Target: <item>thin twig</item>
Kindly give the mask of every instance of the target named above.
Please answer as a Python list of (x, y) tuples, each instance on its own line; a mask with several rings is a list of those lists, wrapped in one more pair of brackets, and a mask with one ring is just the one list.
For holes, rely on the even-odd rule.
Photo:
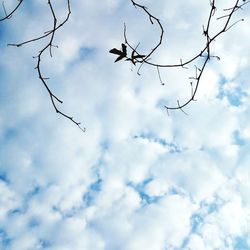
[[(181, 58), (180, 63), (162, 64), (157, 63), (149, 60), (149, 56), (150, 56), (158, 49), (162, 42), (164, 33), (164, 29), (159, 19), (153, 15), (148, 10), (146, 6), (141, 5), (137, 3), (133, 0), (130, 0), (134, 7), (141, 9), (148, 17), (152, 25), (155, 21), (160, 28), (159, 41), (147, 55), (141, 60), (136, 61), (140, 64), (138, 71), (138, 75), (141, 68), (144, 64), (157, 68), (158, 76), (161, 83), (163, 82), (160, 73), (159, 68), (188, 68), (187, 66), (196, 61), (201, 57), (205, 58), (205, 59), (199, 69), (196, 65), (195, 76), (189, 78), (195, 80), (195, 86), (191, 85), (191, 97), (181, 105), (178, 99), (177, 106), (170, 107), (165, 105), (166, 111), (178, 109), (185, 113), (183, 110), (184, 107), (188, 105), (191, 101), (195, 101), (195, 97), (200, 83), (201, 78), (204, 72), (205, 67), (207, 66), (208, 62), (211, 58), (215, 58), (219, 59), (218, 56), (211, 55), (211, 51), (210, 49), (211, 45), (217, 38), (237, 24), (239, 22), (244, 20), (242, 19), (238, 20), (232, 24), (230, 24), (232, 17), (235, 12), (240, 9), (246, 4), (250, 2), (250, 1), (244, 1), (239, 5), (240, 0), (235, 0), (234, 6), (223, 10), (228, 12), (227, 14), (216, 19), (225, 19), (224, 27), (214, 35), (210, 37), (210, 31), (211, 23), (214, 18), (216, 10), (215, 0), (210, 0), (210, 11), (208, 17), (207, 22), (205, 26), (203, 24), (203, 35), (205, 36), (206, 40), (204, 47), (196, 54), (189, 59), (183, 62)], [(131, 45), (128, 39), (127, 34), (127, 29), (124, 23), (124, 38), (125, 42), (129, 48), (135, 52), (140, 55), (136, 48)]]
[(23, 0), (19, 0), (19, 2), (13, 10), (8, 14), (7, 13), (4, 3), (5, 2), (2, 2), (3, 10), (4, 8), (5, 17), (0, 19), (0, 22), (6, 20), (6, 19), (10, 19), (15, 12), (16, 12), (23, 2)]
[(11, 46), (14, 46), (19, 47), (26, 44), (31, 43), (36, 41), (41, 40), (47, 37), (53, 33), (54, 32), (61, 28), (69, 19), (71, 13), (70, 2), (71, 1), (67, 0), (67, 4), (68, 12), (66, 18), (57, 26), (53, 29), (49, 31), (45, 32), (44, 31), (44, 35), (39, 36), (35, 38), (30, 39), (19, 43), (10, 43), (7, 45)]
[[(70, 0), (67, 0), (67, 13), (66, 17), (62, 22), (58, 24), (57, 19), (57, 17), (55, 11), (51, 2), (51, 0), (48, 0), (49, 9), (52, 17), (53, 19), (53, 26), (51, 30), (47, 32), (44, 33), (44, 35), (19, 43), (11, 43), (7, 45), (11, 46), (20, 47), (20, 46), (40, 40), (44, 39), (48, 37), (48, 41), (44, 47), (40, 50), (38, 54), (35, 58), (37, 59), (37, 63), (35, 68), (38, 72), (38, 76), (48, 93), (52, 104), (56, 112), (67, 119), (68, 119), (76, 125), (84, 132), (86, 131), (86, 127), (81, 127), (81, 123), (76, 121), (73, 117), (68, 115), (60, 110), (58, 106), (58, 104), (62, 104), (63, 102), (61, 99), (54, 94), (48, 85), (46, 81), (50, 78), (44, 77), (42, 71), (41, 66), (42, 58), (45, 52), (48, 51), (51, 58), (53, 55), (52, 51), (53, 47), (57, 47), (56, 48), (59, 46), (53, 45), (54, 38), (57, 30), (61, 28), (69, 19), (71, 13)], [(14, 11), (10, 12), (13, 13)], [(22, 3), (23, 0), (21, 0)]]

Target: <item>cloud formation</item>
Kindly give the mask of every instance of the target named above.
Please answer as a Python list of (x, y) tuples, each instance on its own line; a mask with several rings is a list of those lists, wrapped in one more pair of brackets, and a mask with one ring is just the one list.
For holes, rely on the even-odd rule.
[[(233, 249), (250, 249), (249, 233), (250, 211), (249, 188), (250, 164), (249, 96), (250, 92), (248, 75), (249, 61), (249, 6), (238, 12), (238, 16), (246, 18), (245, 22), (240, 23), (213, 44), (213, 53), (221, 57), (221, 61), (211, 60), (201, 82), (196, 101), (187, 106), (188, 117), (181, 112), (172, 112), (169, 117), (163, 107), (168, 102), (176, 103), (177, 99), (190, 96), (190, 84), (182, 80), (186, 73), (175, 71), (162, 71), (162, 77), (167, 81), (163, 87), (160, 83), (155, 70), (145, 67), (139, 77), (129, 63), (113, 63), (114, 59), (108, 52), (111, 48), (119, 46), (123, 40), (123, 21), (127, 22), (129, 36), (135, 45), (141, 40), (141, 49), (150, 49), (156, 38), (156, 32), (145, 17), (127, 1), (116, 0), (72, 2), (72, 15), (70, 20), (56, 36), (59, 48), (53, 50), (53, 58), (45, 58), (42, 69), (50, 78), (49, 85), (64, 101), (62, 109), (84, 123), (88, 131), (84, 134), (66, 120), (55, 114), (49, 99), (34, 70), (35, 62), (32, 58), (37, 52), (40, 44), (16, 48), (4, 47), (4, 43), (25, 40), (49, 29), (46, 14), (46, 4), (39, 1), (23, 8), (8, 22), (2, 32), (0, 71), (0, 141), (0, 248), (11, 250), (47, 249), (60, 250), (113, 250), (117, 249), (134, 250), (188, 249), (192, 250)], [(188, 57), (198, 50), (202, 44), (202, 23), (206, 21), (209, 3), (191, 0), (186, 3), (159, 1), (155, 2), (143, 1), (166, 25), (166, 43), (154, 59), (170, 61)], [(56, 9), (62, 19), (65, 12), (64, 2), (59, 2)], [(218, 4), (218, 8), (230, 7), (234, 1), (230, 0)]]

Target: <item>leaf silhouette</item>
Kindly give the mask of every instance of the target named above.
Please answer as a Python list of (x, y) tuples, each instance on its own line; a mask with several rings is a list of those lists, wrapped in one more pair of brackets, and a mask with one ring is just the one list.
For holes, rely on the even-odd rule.
[(108, 52), (114, 54), (119, 55), (115, 61), (116, 62), (121, 60), (127, 56), (127, 47), (126, 45), (122, 43), (121, 46), (122, 44), (122, 50), (119, 50), (115, 48), (112, 49)]
[(126, 45), (122, 43), (122, 52), (127, 55), (127, 46)]
[(113, 62), (116, 62), (121, 60), (125, 57), (122, 55), (121, 55)]
[(123, 55), (123, 52), (115, 48), (112, 49), (108, 52), (114, 54), (119, 55)]

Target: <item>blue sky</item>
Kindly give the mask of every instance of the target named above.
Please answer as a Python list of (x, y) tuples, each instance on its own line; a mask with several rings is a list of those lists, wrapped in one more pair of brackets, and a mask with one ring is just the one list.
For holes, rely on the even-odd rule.
[[(127, 24), (128, 37), (135, 46), (140, 42), (140, 50), (150, 50), (157, 39), (157, 30), (148, 23), (148, 19), (127, 0), (96, 0), (72, 1), (72, 14), (68, 23), (56, 34), (55, 42), (60, 47), (53, 50), (53, 58), (45, 57), (42, 66), (44, 74), (50, 78), (48, 83), (51, 88), (64, 102), (60, 107), (66, 114), (71, 114), (87, 128), (86, 133), (82, 133), (76, 126), (54, 112), (49, 98), (34, 69), (37, 61), (33, 58), (43, 43), (32, 44), (18, 48), (4, 46), (9, 42), (17, 42), (34, 37), (50, 29), (50, 18), (46, 1), (38, 1), (32, 4), (25, 0), (22, 8), (8, 21), (0, 23), (0, 172), (0, 249), (7, 250), (119, 250), (225, 250), (250, 250), (250, 159), (249, 155), (250, 143), (250, 83), (249, 79), (250, 57), (249, 6), (238, 12), (234, 20), (246, 19), (212, 43), (212, 53), (219, 56), (221, 60), (211, 60), (204, 73), (196, 100), (185, 109), (188, 115), (178, 111), (167, 114), (163, 106), (190, 97), (190, 86), (187, 78), (194, 71), (162, 70), (161, 75), (166, 84), (162, 87), (155, 69), (144, 66), (139, 77), (128, 61), (114, 64), (114, 56), (108, 53), (111, 48), (119, 47), (123, 39), (123, 22)], [(152, 60), (169, 63), (188, 58), (200, 49), (204, 41), (202, 34), (202, 25), (206, 20), (209, 9), (209, 1), (190, 0), (186, 1), (143, 0), (139, 2), (146, 5), (166, 26), (166, 36), (161, 47)], [(66, 14), (65, 1), (59, 1), (55, 7), (59, 20)], [(217, 2), (219, 16), (221, 9), (231, 7), (234, 0)], [(222, 26), (222, 21), (217, 21), (212, 24), (215, 30)], [(16, 1), (6, 2), (6, 8), (11, 8)]]

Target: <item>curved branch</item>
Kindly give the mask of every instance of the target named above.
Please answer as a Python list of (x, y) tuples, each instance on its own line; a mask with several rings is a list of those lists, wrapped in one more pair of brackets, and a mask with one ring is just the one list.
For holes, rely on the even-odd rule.
[[(214, 0), (210, 3), (211, 7), (207, 24), (206, 29), (203, 30), (203, 34), (207, 39), (206, 45), (197, 53), (189, 59), (183, 62), (182, 59), (180, 63), (162, 64), (161, 64), (147, 60), (149, 56), (151, 56), (160, 45), (162, 41), (164, 30), (160, 33), (160, 41), (152, 50), (148, 56), (144, 58), (143, 63), (148, 64), (148, 65), (163, 68), (174, 68), (179, 67), (181, 68), (191, 63), (202, 56), (203, 54), (207, 49), (208, 43), (211, 44), (215, 39), (223, 33), (227, 31), (229, 28), (227, 29), (228, 24), (231, 19), (232, 15), (239, 9), (246, 4), (250, 2), (250, 1), (244, 2), (240, 5), (238, 5), (239, 1), (240, 0), (236, 0), (236, 1), (235, 5), (231, 8), (225, 9), (226, 10), (231, 10), (231, 12), (227, 15), (227, 19), (224, 28), (211, 38), (209, 37), (207, 33), (210, 27), (210, 24), (213, 16), (216, 9), (215, 4), (215, 0)], [(135, 50), (139, 55), (139, 52), (132, 46), (128, 43), (128, 41), (126, 33), (126, 26), (124, 26), (124, 39), (125, 41), (132, 50)], [(154, 16), (147, 11), (146, 12), (148, 15), (153, 17)], [(142, 6), (143, 10), (145, 9), (147, 10), (146, 6)], [(160, 20), (158, 18), (154, 17), (156, 20)], [(163, 27), (161, 23), (159, 27)], [(208, 37), (209, 38), (209, 42), (207, 41)], [(134, 1), (132, 0), (133, 4), (134, 6)], [(242, 19), (238, 21), (243, 21), (243, 19)], [(137, 3), (136, 6), (138, 5)]]
[[(59, 102), (61, 104), (64, 102), (58, 98), (50, 89), (47, 84), (44, 77), (42, 76), (41, 69), (41, 60), (43, 53), (47, 50), (49, 50), (49, 53), (52, 58), (52, 50), (55, 33), (57, 29), (57, 20), (53, 7), (51, 3), (51, 0), (48, 0), (49, 7), (52, 15), (53, 17), (53, 28), (49, 34), (52, 34), (48, 43), (39, 53), (37, 57), (38, 58), (36, 67), (39, 77), (46, 89), (49, 95), (53, 106), (56, 112), (66, 118), (73, 122), (76, 125), (84, 132), (86, 131), (86, 128), (83, 128), (79, 125), (81, 124), (80, 122), (76, 122), (73, 117), (70, 116), (61, 111), (56, 104), (56, 102)], [(64, 23), (67, 21), (71, 13), (70, 4), (69, 0), (68, 1), (68, 14), (65, 22)], [(63, 25), (59, 25), (58, 27), (60, 27)]]
[(240, 7), (238, 6), (239, 0), (236, 0), (235, 4), (231, 9), (230, 13), (229, 13), (226, 21), (225, 24), (221, 30), (215, 35), (211, 38), (210, 38), (209, 34), (210, 28), (210, 24), (213, 16), (216, 9), (215, 4), (215, 0), (211, 1), (211, 8), (207, 23), (206, 29), (203, 32), (206, 37), (207, 41), (206, 47), (203, 49), (200, 56), (202, 56), (205, 51), (206, 51), (207, 55), (205, 56), (205, 60), (202, 66), (200, 70), (199, 68), (199, 72), (198, 77), (196, 74), (196, 84), (194, 89), (192, 92), (191, 96), (187, 101), (180, 105), (178, 102), (178, 106), (174, 106), (170, 107), (171, 106), (166, 106), (164, 107), (168, 110), (181, 110), (185, 107), (191, 102), (195, 100), (195, 98), (200, 82), (202, 76), (204, 72), (206, 66), (211, 57), (210, 48), (211, 43), (218, 37), (223, 33), (229, 30), (235, 23), (229, 26), (230, 21), (235, 11)]
[(6, 19), (10, 19), (12, 16), (17, 10), (21, 5), (23, 1), (24, 0), (19, 0), (19, 2), (15, 8), (14, 8), (8, 15), (6, 10), (5, 7), (4, 2), (2, 2), (2, 5), (5, 13), (5, 17), (0, 19), (0, 22), (6, 20)]
[(48, 78), (43, 77), (42, 69), (41, 68), (41, 64), (42, 58), (45, 52), (48, 51), (51, 58), (53, 56), (52, 53), (52, 48), (55, 47), (59, 47), (54, 45), (53, 44), (53, 43), (56, 31), (64, 25), (69, 19), (71, 13), (70, 0), (67, 0), (67, 6), (68, 12), (66, 17), (58, 26), (57, 21), (57, 17), (55, 13), (54, 9), (52, 5), (51, 0), (48, 0), (48, 3), (49, 7), (53, 20), (53, 26), (51, 30), (47, 32), (45, 32), (45, 35), (25, 41), (21, 43), (15, 43), (9, 44), (7, 45), (12, 46), (19, 47), (25, 44), (38, 41), (47, 37), (50, 37), (48, 43), (40, 50), (38, 54), (35, 58), (37, 58), (37, 64), (35, 68), (37, 70), (39, 78), (47, 91), (54, 109), (57, 113), (74, 123), (80, 129), (84, 132), (86, 131), (86, 127), (81, 127), (81, 123), (76, 121), (74, 118), (61, 111), (58, 106), (58, 104), (62, 104), (64, 102), (54, 94), (49, 87), (46, 81)]
[[(148, 54), (144, 56), (139, 53), (137, 49), (138, 46), (134, 47), (129, 43), (127, 36), (127, 31), (125, 23), (124, 26), (124, 32), (123, 32), (125, 44), (132, 50), (132, 55), (135, 54), (137, 55), (137, 59), (133, 60), (133, 58), (126, 57), (126, 60), (131, 61), (135, 64), (137, 63), (140, 64), (137, 73), (140, 75), (139, 71), (144, 64), (148, 65), (156, 68), (160, 82), (163, 83), (159, 70), (161, 68), (182, 68), (186, 69), (188, 65), (195, 62), (201, 58), (205, 58), (200, 68), (196, 67), (196, 76), (190, 78), (195, 80), (195, 86), (193, 90), (193, 83), (191, 83), (192, 92), (191, 93), (191, 97), (185, 102), (181, 105), (177, 100), (177, 106), (169, 107), (171, 106), (165, 106), (166, 110), (180, 110), (184, 112), (183, 108), (188, 105), (191, 101), (195, 101), (195, 97), (200, 83), (200, 80), (209, 61), (212, 57), (219, 59), (219, 56), (211, 56), (210, 46), (217, 38), (230, 29), (239, 22), (245, 20), (241, 19), (230, 25), (230, 22), (234, 13), (245, 5), (250, 2), (250, 1), (242, 0), (242, 4), (239, 0), (235, 0), (233, 7), (222, 10), (228, 13), (216, 19), (225, 19), (224, 26), (214, 35), (210, 37), (210, 29), (212, 20), (216, 11), (215, 0), (210, 0), (210, 10), (206, 25), (206, 27), (203, 26), (203, 34), (206, 38), (206, 42), (203, 48), (197, 53), (189, 59), (183, 62), (181, 58), (179, 63), (164, 64), (160, 64), (155, 62), (150, 61), (150, 57), (159, 47), (161, 45), (164, 33), (164, 29), (159, 19), (150, 13), (146, 7), (137, 3), (133, 0), (130, 0), (134, 6), (139, 8), (146, 13), (152, 25), (155, 20), (160, 28), (159, 41)], [(199, 72), (197, 74), (197, 68)]]
[(40, 40), (42, 40), (42, 39), (47, 37), (53, 33), (54, 32), (61, 28), (69, 19), (71, 13), (70, 2), (71, 1), (67, 0), (67, 3), (68, 7), (67, 5), (68, 10), (69, 10), (67, 15), (65, 19), (57, 26), (55, 27), (51, 30), (43, 33), (45, 34), (40, 36), (39, 36), (35, 38), (30, 39), (19, 43), (9, 43), (8, 46), (14, 46), (19, 47), (26, 44)]
[[(137, 3), (133, 0), (130, 0), (132, 4), (133, 4), (136, 9), (137, 7), (141, 9), (147, 14), (152, 25), (154, 24), (154, 21), (156, 21), (160, 29), (160, 32), (159, 41), (156, 45), (151, 51), (151, 52), (146, 55), (143, 60), (145, 61), (159, 48), (162, 43), (163, 38), (164, 34), (164, 29), (159, 19), (150, 13), (145, 6), (141, 5)], [(126, 30), (125, 28), (124, 33), (125, 41), (131, 49), (132, 48), (135, 52), (136, 50), (137, 49), (133, 49), (133, 47), (128, 44), (126, 37)]]

